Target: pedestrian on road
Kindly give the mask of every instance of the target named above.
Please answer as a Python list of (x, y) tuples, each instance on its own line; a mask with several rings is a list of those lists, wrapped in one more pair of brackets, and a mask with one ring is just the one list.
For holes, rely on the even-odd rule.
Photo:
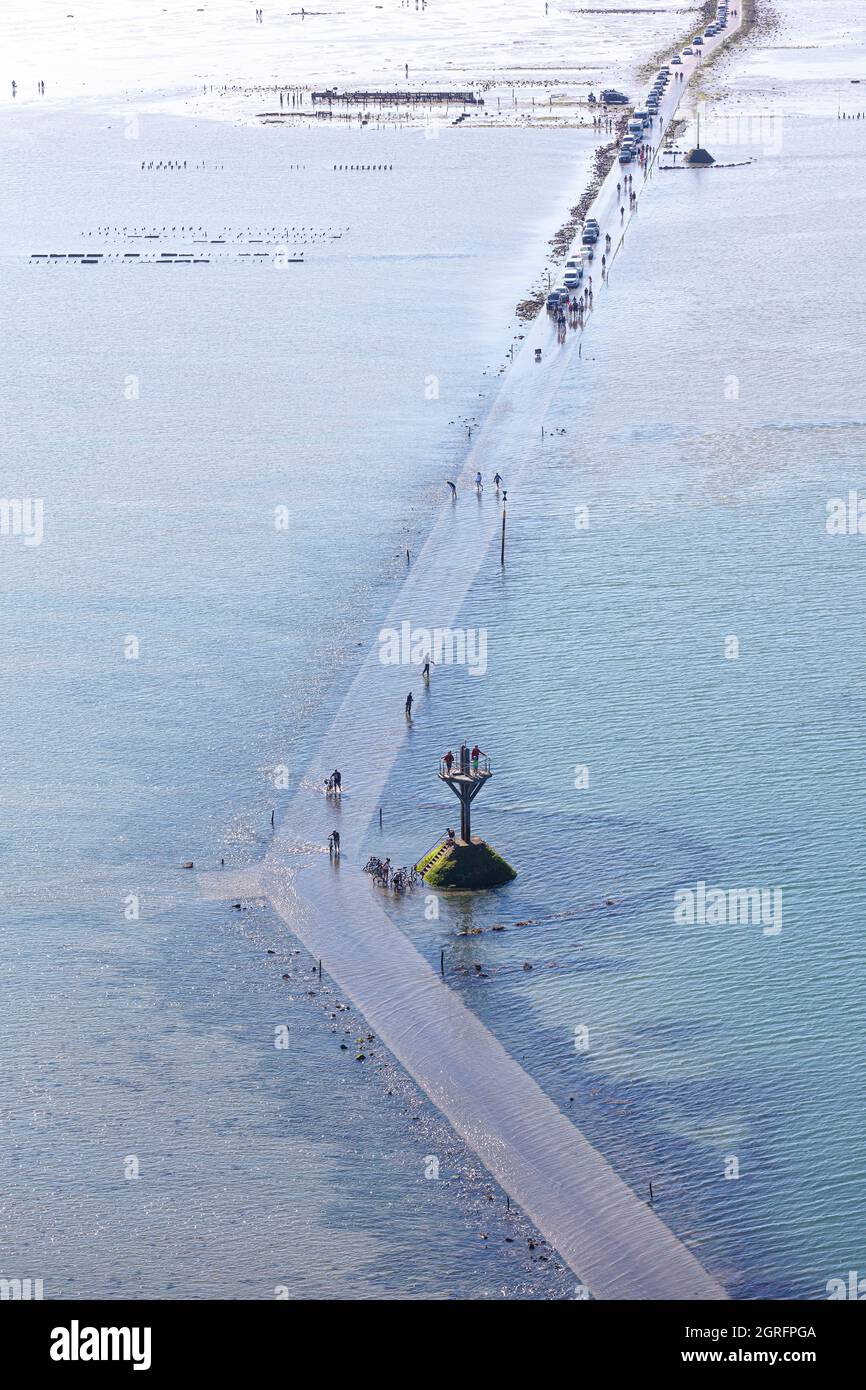
[(413, 700), (412, 692), (410, 691), (406, 698), (405, 707), (405, 713), (407, 720), (411, 720), (411, 715)]

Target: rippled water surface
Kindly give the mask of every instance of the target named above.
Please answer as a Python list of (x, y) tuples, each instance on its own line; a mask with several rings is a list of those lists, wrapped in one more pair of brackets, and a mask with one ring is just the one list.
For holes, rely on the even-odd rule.
[[(513, 311), (543, 259), (546, 239), (584, 184), (588, 137), (527, 132), (418, 133), (319, 131), (280, 133), (154, 119), (130, 142), (113, 118), (66, 119), (23, 112), (6, 131), (19, 197), (2, 212), (2, 276), (10, 330), (3, 349), (8, 495), (45, 498), (43, 544), (2, 538), (5, 725), (2, 730), (5, 1025), (4, 1251), (53, 1294), (268, 1297), (282, 1281), (303, 1296), (484, 1296), (555, 1291), (556, 1283), (496, 1234), (465, 1159), (413, 1091), (345, 1074), (355, 1063), (307, 999), (302, 968), (266, 913), (234, 915), (230, 903), (202, 904), (185, 862), (204, 868), (253, 860), (268, 841), (275, 779), (296, 776), (341, 671), (374, 626), (384, 595), (425, 527), (514, 336)], [(189, 227), (225, 242), (208, 265), (122, 264), (143, 226), (157, 228), (157, 250), (189, 247)], [(307, 260), (281, 268), (239, 260), (254, 240), (286, 245), (283, 228)], [(30, 264), (31, 252), (101, 249), (104, 265)], [(189, 161), (175, 179), (140, 170), (153, 156)], [(508, 177), (522, 148), (527, 171), (519, 192)], [(441, 1160), (443, 1181), (425, 1181), (423, 1157)], [(393, 164), (387, 171), (334, 170), (340, 164)], [(275, 1028), (290, 1025), (290, 1048), (274, 1050)], [(138, 1184), (123, 1179), (127, 1156), (141, 1164)]]
[[(0, 354), (7, 422), (5, 492), (45, 496), (45, 541), (37, 548), (3, 537), (3, 955), (7, 1068), (2, 1081), (4, 1274), (45, 1278), (46, 1295), (270, 1297), (281, 1282), (303, 1296), (534, 1296), (564, 1291), (506, 1242), (464, 1154), (375, 1048), (366, 1072), (353, 1062), (361, 1020), (348, 1029), (270, 912), (204, 902), (182, 865), (254, 862), (268, 845), (275, 766), (295, 780), (419, 544), (490, 397), (515, 331), (511, 312), (540, 266), (547, 240), (584, 184), (589, 142), (577, 132), (445, 132), (241, 130), (152, 117), (130, 142), (119, 117), (38, 117), (24, 110), (3, 136), (16, 197), (0, 211), (0, 267), (9, 327)], [(488, 629), (487, 676), (436, 668), (405, 743), (363, 850), (414, 860), (455, 815), (434, 775), (440, 753), (467, 735), (491, 754), (496, 775), (477, 803), (476, 827), (519, 869), (515, 884), (488, 897), (450, 897), (432, 922), (421, 892), (393, 907), (400, 925), (493, 1031), (640, 1194), (652, 1180), (658, 1213), (736, 1296), (823, 1297), (826, 1282), (864, 1258), (861, 914), (863, 537), (826, 534), (826, 502), (863, 483), (862, 304), (850, 272), (864, 260), (864, 123), (837, 121), (826, 77), (816, 95), (787, 67), (785, 119), (747, 149), (742, 127), (717, 128), (712, 152), (740, 169), (655, 174), (520, 488), (509, 495), (507, 570), (487, 554), (461, 620)], [(187, 225), (237, 238), (292, 227), (307, 263), (256, 267), (229, 255), (204, 267), (29, 265), (29, 254), (97, 246), (118, 258), (146, 222), (170, 250)], [(782, 889), (783, 930), (676, 924), (673, 894), (697, 883)], [(764, 48), (733, 71), (735, 100), (753, 101), (777, 59)], [(139, 169), (151, 157), (206, 165), (157, 184)], [(443, 1155), (448, 1182), (423, 1181), (428, 1152)], [(362, 777), (364, 747), (345, 748), (346, 779)], [(334, 164), (393, 163), (387, 174), (336, 172)]]
[[(863, 259), (863, 135), (843, 122), (806, 119), (787, 123), (783, 149), (744, 169), (656, 174), (585, 341), (581, 364), (561, 392), (528, 486), (509, 496), (509, 557), (504, 576), (493, 552), (463, 620), (488, 624), (488, 676), (437, 671), (391, 797), (417, 778), (429, 793), (386, 846), (398, 862), (457, 812), (434, 778), (437, 756), (465, 735), (493, 755), (495, 778), (476, 804), (475, 824), (520, 870), (516, 883), (486, 898), (453, 897), (433, 932), (417, 899), (399, 917), (433, 957), (445, 944), (454, 979), (490, 1025), (639, 1191), (652, 1179), (659, 1212), (737, 1296), (822, 1297), (826, 1281), (862, 1248), (866, 1211), (856, 1181), (864, 1156), (859, 834), (863, 816), (861, 696), (862, 537), (826, 534), (827, 501), (859, 485), (866, 428), (857, 385), (865, 313), (850, 289), (850, 267)], [(765, 936), (760, 925), (677, 926), (673, 894), (701, 880), (713, 886), (782, 888), (782, 933)], [(831, 200), (842, 169), (851, 192), (814, 295), (802, 295), (802, 226), (817, 198)], [(589, 1028), (590, 1051), (575, 1052), (574, 1028)], [(589, 529), (575, 529), (578, 507), (589, 507)], [(724, 1179), (731, 1156), (739, 1161), (740, 1180)], [(735, 661), (724, 655), (731, 636), (740, 644)], [(574, 787), (584, 766), (589, 789)]]

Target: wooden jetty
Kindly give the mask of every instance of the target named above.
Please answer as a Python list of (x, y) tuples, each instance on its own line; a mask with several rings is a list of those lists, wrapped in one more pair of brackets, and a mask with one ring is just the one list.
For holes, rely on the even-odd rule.
[(484, 105), (483, 98), (476, 96), (472, 91), (351, 91), (337, 92), (335, 88), (311, 93), (312, 102), (343, 102), (349, 104), (441, 104)]

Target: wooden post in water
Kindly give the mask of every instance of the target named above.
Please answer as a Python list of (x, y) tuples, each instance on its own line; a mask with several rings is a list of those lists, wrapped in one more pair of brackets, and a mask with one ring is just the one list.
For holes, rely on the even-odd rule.
[(504, 568), (505, 560), (505, 546), (506, 524), (506, 508), (503, 502), (502, 513), (501, 542), (501, 564)]

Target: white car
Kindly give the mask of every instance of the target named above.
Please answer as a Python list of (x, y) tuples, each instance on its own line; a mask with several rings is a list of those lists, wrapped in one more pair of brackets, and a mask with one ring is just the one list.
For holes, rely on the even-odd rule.
[(671, 60), (672, 65), (682, 65), (682, 59), (679, 55), (675, 55)]
[(683, 49), (683, 56), (694, 56), (694, 49), (690, 46)]

